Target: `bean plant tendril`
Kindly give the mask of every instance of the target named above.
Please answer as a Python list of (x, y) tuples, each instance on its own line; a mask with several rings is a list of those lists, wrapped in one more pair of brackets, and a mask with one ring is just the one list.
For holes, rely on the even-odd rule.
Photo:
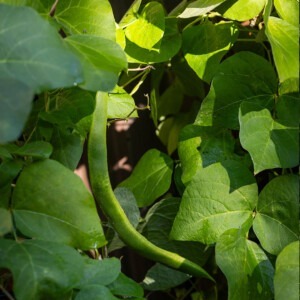
[(170, 252), (156, 246), (150, 242), (144, 237), (132, 226), (116, 198), (112, 189), (108, 173), (107, 158), (106, 136), (107, 122), (107, 109), (108, 95), (104, 93), (102, 97), (98, 97), (93, 117), (88, 144), (88, 154), (90, 175), (92, 190), (96, 201), (103, 211), (118, 234), (125, 244), (146, 258), (162, 263), (172, 268), (180, 270), (197, 277), (205, 277), (214, 280), (209, 274), (199, 266), (175, 253)]

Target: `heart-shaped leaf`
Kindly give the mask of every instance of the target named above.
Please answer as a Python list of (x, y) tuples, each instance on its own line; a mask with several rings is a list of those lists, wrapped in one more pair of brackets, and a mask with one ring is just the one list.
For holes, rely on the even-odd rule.
[(179, 211), (175, 219), (170, 237), (177, 240), (199, 241), (209, 245), (216, 242), (222, 233), (231, 228), (239, 228), (243, 223), (252, 219), (253, 210), (256, 205), (258, 196), (257, 185), (254, 177), (248, 169), (241, 163), (229, 160), (220, 163), (216, 163), (204, 168), (199, 169), (188, 185), (183, 195)]
[(13, 195), (13, 201), (12, 208), (17, 228), (25, 235), (39, 239), (58, 242), (68, 244), (81, 249), (88, 249), (100, 247), (106, 243), (98, 215), (93, 197), (86, 188), (80, 178), (71, 171), (59, 163), (53, 160), (46, 160), (37, 162), (25, 167), (18, 180)]
[(298, 221), (299, 215), (299, 178), (295, 175), (283, 175), (275, 178), (266, 185), (260, 194), (259, 197), (256, 216), (253, 224), (253, 228), (263, 248), (270, 253), (276, 255), (288, 244), (298, 239), (299, 235), (299, 225)]
[(298, 165), (299, 142), (298, 127), (287, 127), (277, 122), (273, 119), (269, 110), (265, 109), (257, 111), (251, 110), (252, 106), (247, 103), (242, 103), (240, 110), (240, 137), (241, 145), (250, 153), (254, 166), (254, 170), (256, 174), (266, 169), (279, 168), (290, 168)]

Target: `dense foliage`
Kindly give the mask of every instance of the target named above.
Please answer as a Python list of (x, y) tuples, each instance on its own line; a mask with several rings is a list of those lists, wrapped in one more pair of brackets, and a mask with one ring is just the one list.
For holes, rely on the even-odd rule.
[[(163, 1), (134, 1), (120, 22), (116, 24), (109, 0), (0, 0), (0, 290), (9, 299), (144, 299), (149, 291), (164, 291), (176, 299), (222, 299), (225, 292), (227, 299), (299, 299), (299, 179), (298, 175), (300, 106), (299, 101), (299, 0), (183, 0), (170, 10)], [(142, 283), (137, 283), (122, 273), (120, 260), (108, 257), (111, 251), (124, 246), (110, 224), (100, 219), (94, 198), (74, 171), (82, 155), (84, 143), (88, 136), (96, 100), (108, 97), (108, 121), (139, 117), (134, 96), (145, 80), (149, 83), (148, 104), (158, 137), (165, 146), (165, 153), (153, 148), (146, 152), (127, 179), (119, 184), (114, 192), (133, 226), (155, 245), (183, 256), (203, 267), (217, 282), (196, 278), (158, 263), (149, 269)], [(147, 214), (140, 216), (140, 208)]]

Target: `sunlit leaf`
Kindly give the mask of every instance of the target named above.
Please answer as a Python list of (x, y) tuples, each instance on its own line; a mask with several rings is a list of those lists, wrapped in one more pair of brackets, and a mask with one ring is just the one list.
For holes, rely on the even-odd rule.
[(285, 175), (277, 177), (268, 183), (260, 193), (257, 208), (257, 212), (253, 224), (253, 228), (263, 248), (270, 253), (276, 255), (287, 245), (299, 238), (299, 225), (298, 221), (299, 217), (299, 177), (295, 175)]
[(298, 26), (299, 26), (299, 1), (295, 0), (274, 0), (274, 3), (276, 10), (281, 18), (286, 21), (293, 25)]
[(152, 203), (160, 196), (164, 194), (169, 188), (171, 183), (172, 170), (173, 166), (173, 162), (171, 158), (165, 154), (155, 149), (151, 149), (145, 153), (138, 163), (135, 167), (131, 175), (118, 186), (125, 187), (132, 191), (135, 197), (139, 207), (150, 205)]
[(193, 241), (199, 241), (208, 244), (215, 243), (223, 232), (231, 228), (239, 228), (243, 223), (252, 219), (253, 210), (257, 202), (258, 194), (256, 182), (254, 177), (248, 169), (241, 163), (229, 160), (220, 163), (216, 163), (204, 168), (199, 169), (187, 186), (183, 195), (179, 211), (175, 219), (171, 233), (171, 238), (178, 240)]
[(242, 229), (230, 229), (223, 234), (219, 239), (216, 245), (216, 262), (225, 275), (227, 279), (229, 291), (228, 292), (228, 299), (232, 300), (249, 299), (265, 300), (266, 299), (273, 299), (273, 282), (274, 270), (272, 265), (267, 256), (257, 244), (247, 239), (245, 234)]
[(104, 245), (106, 241), (103, 234), (102, 229), (93, 198), (84, 185), (80, 178), (71, 171), (55, 161), (51, 160), (45, 160), (30, 164), (25, 168), (18, 179), (13, 195), (13, 213), (17, 228), (24, 234), (28, 236), (43, 240), (54, 241), (67, 244), (83, 249), (89, 249), (98, 247)]

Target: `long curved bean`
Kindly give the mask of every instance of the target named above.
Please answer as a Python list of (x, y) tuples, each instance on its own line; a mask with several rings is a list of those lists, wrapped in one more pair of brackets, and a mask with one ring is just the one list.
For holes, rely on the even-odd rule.
[(103, 211), (118, 234), (125, 244), (143, 256), (147, 258), (185, 272), (196, 277), (205, 277), (214, 280), (206, 271), (196, 264), (184, 258), (177, 254), (165, 250), (153, 244), (143, 236), (132, 226), (114, 194), (111, 185), (108, 173), (107, 158), (106, 133), (107, 127), (107, 111), (108, 93), (101, 93), (96, 100), (96, 105), (93, 117), (88, 143), (88, 159), (90, 176), (92, 191), (96, 201)]

